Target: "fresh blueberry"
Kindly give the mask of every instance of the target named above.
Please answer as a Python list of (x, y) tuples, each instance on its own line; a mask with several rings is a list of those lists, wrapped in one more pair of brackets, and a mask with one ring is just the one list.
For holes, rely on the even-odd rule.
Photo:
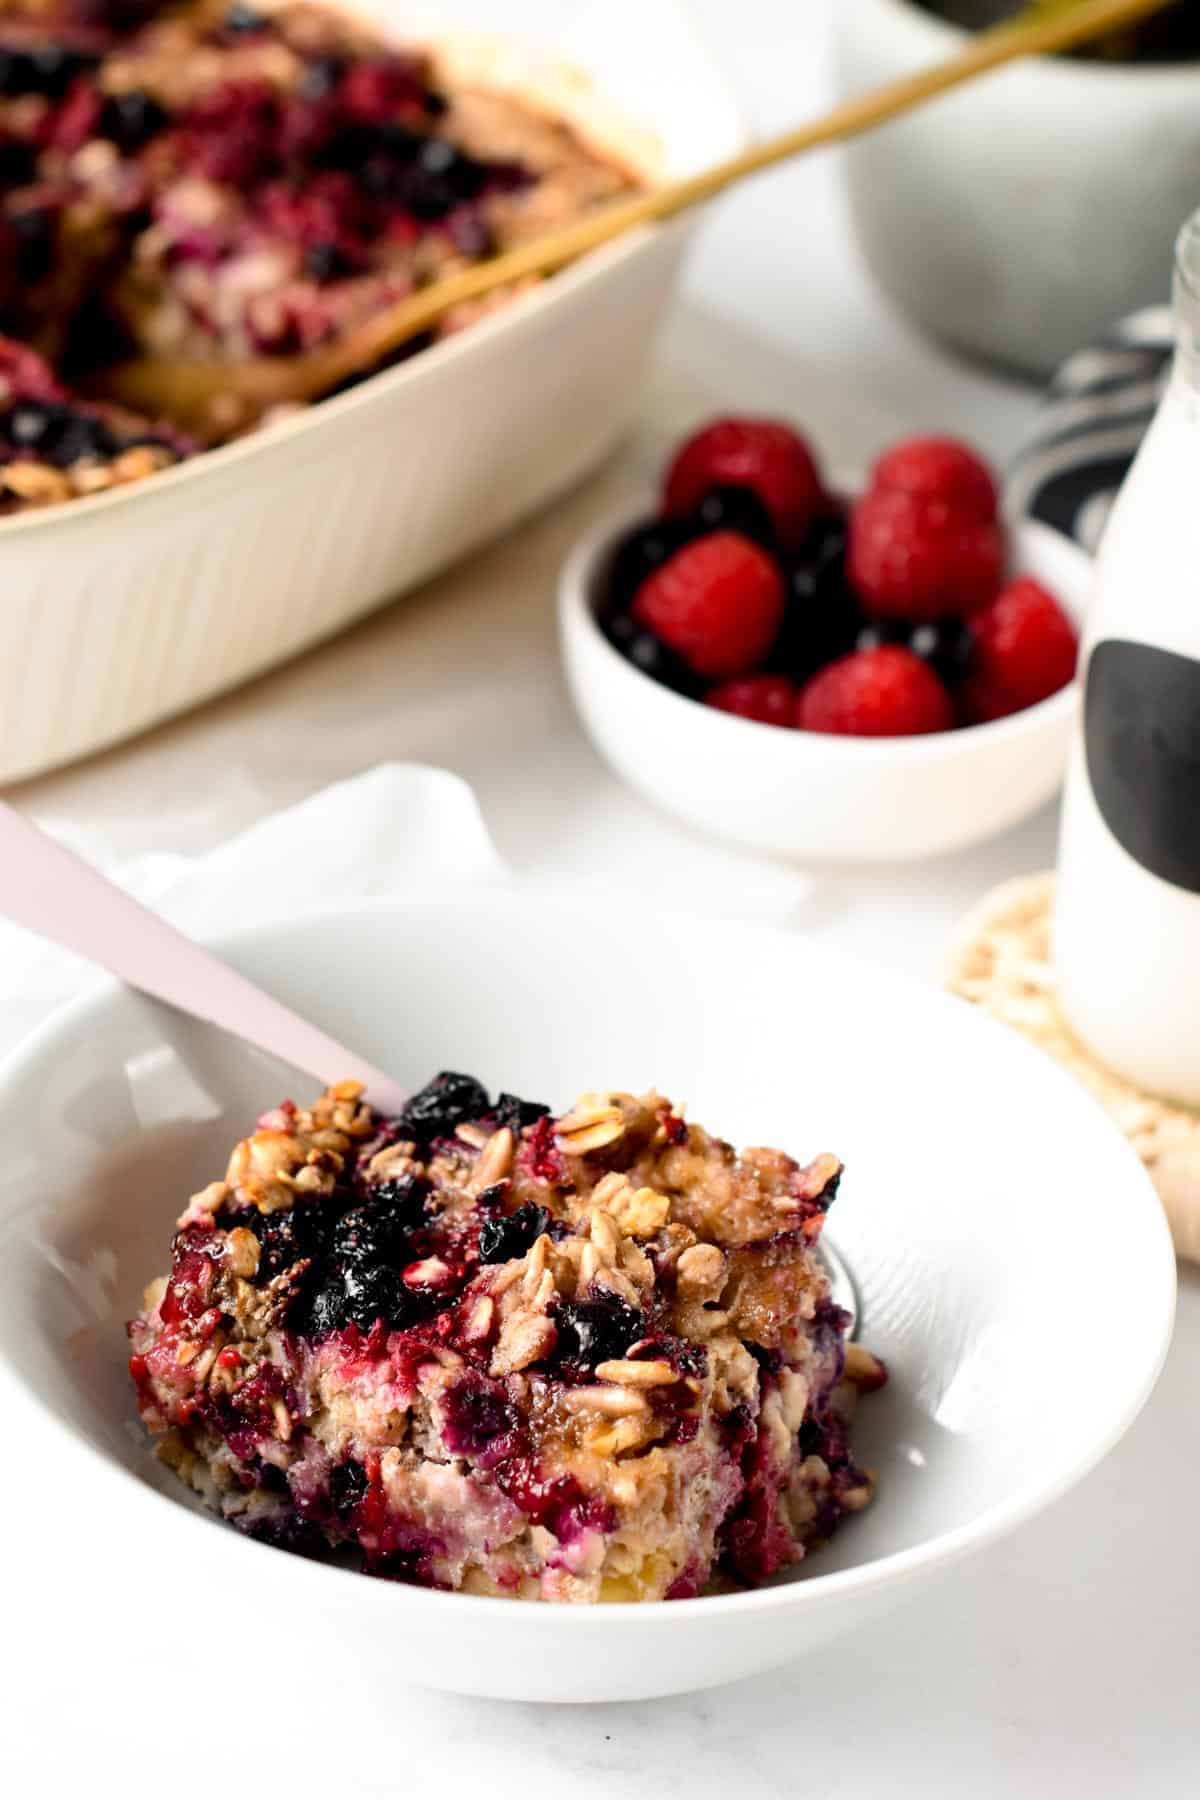
[(490, 1111), (487, 1092), (478, 1081), (469, 1076), (444, 1070), (409, 1100), (396, 1122), (397, 1129), (401, 1136), (425, 1145), (437, 1138), (451, 1135), (459, 1124), (480, 1120)]
[(694, 698), (699, 696), (705, 685), (679, 658), (652, 633), (639, 625), (626, 613), (613, 613), (604, 623), (605, 634), (621, 655), (644, 674), (679, 693)]
[(953, 616), (933, 622), (911, 624), (902, 620), (867, 620), (856, 636), (855, 649), (865, 651), (888, 645), (903, 646), (927, 663), (946, 685), (953, 687), (964, 680), (969, 671), (973, 649), (973, 634), (968, 621)]
[(169, 123), (169, 115), (154, 97), (143, 90), (135, 89), (109, 97), (105, 103), (99, 127), (99, 134), (110, 139), (126, 151), (135, 151)]
[(952, 687), (962, 682), (969, 672), (974, 646), (974, 635), (968, 620), (947, 616), (935, 622), (915, 625), (908, 641), (911, 650), (929, 664), (947, 686)]
[(846, 522), (838, 516), (817, 521), (810, 530), (804, 543), (788, 564), (789, 585), (792, 597), (800, 601), (817, 601), (844, 584), (847, 541)]
[(607, 579), (607, 598), (612, 608), (619, 610), (629, 607), (641, 584), (689, 540), (693, 532), (686, 522), (674, 520), (655, 520), (631, 530), (620, 542), (614, 552)]
[(482, 1263), (495, 1263), (508, 1261), (524, 1256), (549, 1225), (549, 1216), (545, 1209), (528, 1201), (510, 1215), (485, 1222), (481, 1229), (479, 1239), (479, 1258)]
[(847, 584), (845, 575), (846, 527), (844, 519), (835, 516), (815, 523), (801, 548), (782, 563), (787, 601), (784, 623), (770, 659), (769, 669), (801, 682), (822, 666), (850, 652), (864, 623), (858, 604)]
[(856, 651), (867, 652), (888, 646), (903, 646), (907, 644), (910, 628), (903, 620), (891, 620), (869, 619), (858, 630), (853, 647)]
[(618, 1297), (564, 1303), (557, 1309), (556, 1320), (558, 1334), (557, 1355), (559, 1359), (593, 1366), (598, 1363), (619, 1358), (645, 1334), (645, 1317)]
[(731, 530), (750, 538), (769, 550), (775, 543), (775, 533), (769, 512), (759, 496), (750, 488), (734, 485), (724, 485), (712, 488), (701, 501), (694, 515), (694, 530), (697, 535), (720, 530)]

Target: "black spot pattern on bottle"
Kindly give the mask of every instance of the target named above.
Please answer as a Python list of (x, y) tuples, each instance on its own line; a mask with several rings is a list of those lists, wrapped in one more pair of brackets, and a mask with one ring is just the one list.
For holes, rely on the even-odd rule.
[(1089, 659), (1085, 681), (1085, 738), (1087, 771), (1100, 815), (1117, 842), (1144, 870), (1177, 887), (1200, 894), (1200, 661), (1151, 645), (1109, 638), (1096, 646)]

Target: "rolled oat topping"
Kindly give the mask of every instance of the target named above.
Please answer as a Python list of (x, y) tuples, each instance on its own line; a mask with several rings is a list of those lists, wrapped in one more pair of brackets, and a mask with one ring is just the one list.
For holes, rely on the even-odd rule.
[(377, 1117), (348, 1082), (304, 1108), (285, 1101), (233, 1150), (223, 1179), (204, 1187), (181, 1214), (168, 1277), (152, 1286), (129, 1330), (138, 1407), (166, 1462), (228, 1519), (258, 1538), (314, 1553), (352, 1545), (369, 1572), (427, 1585), (529, 1599), (580, 1602), (686, 1598), (721, 1582), (753, 1584), (799, 1559), (872, 1494), (847, 1442), (854, 1397), (887, 1379), (879, 1359), (851, 1345), (814, 1244), (842, 1171), (832, 1156), (802, 1166), (776, 1150), (733, 1151), (656, 1095), (587, 1094), (559, 1118), (506, 1094), (494, 1102), (473, 1078), (445, 1072), (417, 1094), (397, 1119)]

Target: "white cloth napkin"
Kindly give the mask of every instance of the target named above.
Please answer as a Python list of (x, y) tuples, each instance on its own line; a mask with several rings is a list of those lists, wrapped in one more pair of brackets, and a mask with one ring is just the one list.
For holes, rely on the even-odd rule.
[[(447, 771), (414, 765), (381, 765), (266, 818), (207, 854), (193, 858), (151, 853), (105, 869), (112, 879), (190, 934), (199, 937), (308, 910), (324, 902), (398, 893), (417, 884), (451, 878), (469, 883), (505, 879), (505, 872), (469, 786)], [(0, 920), (0, 1057), (7, 1053), (57, 1006), (99, 978), (82, 960)]]
[[(198, 938), (314, 909), (324, 903), (391, 894), (446, 880), (475, 885), (517, 879), (496, 850), (471, 787), (455, 774), (423, 764), (381, 764), (264, 818), (216, 848), (195, 856), (152, 853), (113, 863), (98, 853), (94, 830), (61, 828), (55, 834), (143, 902)], [(655, 842), (653, 818), (630, 835), (626, 868), (656, 871), (658, 890), (669, 892), (671, 904), (693, 914), (793, 920), (813, 885), (802, 873), (698, 842), (689, 846), (684, 867), (671, 863), (668, 845)], [(90, 965), (0, 919), (0, 1059), (61, 1004), (100, 978)], [(596, 870), (571, 857), (571, 842), (564, 842), (560, 860), (534, 877), (541, 892), (597, 894)], [(602, 885), (619, 894), (621, 874)], [(590, 820), (575, 825), (586, 837)]]

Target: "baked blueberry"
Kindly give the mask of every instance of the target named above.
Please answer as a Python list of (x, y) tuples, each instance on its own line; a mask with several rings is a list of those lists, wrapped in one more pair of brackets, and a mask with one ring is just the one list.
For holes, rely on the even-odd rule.
[(330, 1497), (333, 1508), (338, 1518), (345, 1521), (366, 1496), (369, 1488), (369, 1479), (361, 1463), (352, 1459), (336, 1464), (330, 1474)]
[(556, 1320), (558, 1333), (557, 1356), (559, 1360), (591, 1365), (619, 1358), (645, 1334), (645, 1317), (618, 1297), (564, 1303), (557, 1309)]
[(53, 267), (55, 230), (53, 213), (48, 207), (35, 205), (21, 207), (7, 214), (5, 221), (15, 240), (16, 271), (21, 283), (33, 285), (44, 279)]
[(396, 1122), (400, 1136), (426, 1144), (436, 1138), (452, 1135), (458, 1125), (482, 1119), (490, 1112), (487, 1091), (475, 1078), (452, 1071), (443, 1071), (409, 1100)]
[(492, 1112), (498, 1129), (506, 1126), (517, 1134), (549, 1114), (551, 1108), (541, 1103), (529, 1101), (507, 1092), (501, 1092)]
[(125, 151), (137, 150), (169, 123), (169, 115), (154, 97), (143, 90), (134, 89), (110, 96), (105, 103), (98, 129), (99, 135), (109, 138)]
[(324, 1199), (297, 1199), (292, 1206), (264, 1214), (254, 1207), (244, 1213), (222, 1215), (222, 1222), (229, 1230), (238, 1225), (251, 1230), (260, 1243), (259, 1264), (254, 1279), (255, 1285), (262, 1286), (302, 1260), (319, 1263), (326, 1252), (331, 1221), (329, 1208)]
[(543, 1207), (527, 1202), (510, 1215), (485, 1221), (479, 1233), (479, 1258), (482, 1263), (498, 1263), (524, 1256), (550, 1225), (549, 1215)]

